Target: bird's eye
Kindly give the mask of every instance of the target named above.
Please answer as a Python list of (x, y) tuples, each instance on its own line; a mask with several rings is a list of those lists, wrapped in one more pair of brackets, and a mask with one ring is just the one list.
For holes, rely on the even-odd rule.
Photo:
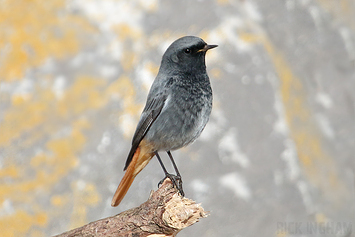
[(191, 52), (192, 51), (188, 48), (186, 48), (185, 51), (186, 54), (190, 54)]

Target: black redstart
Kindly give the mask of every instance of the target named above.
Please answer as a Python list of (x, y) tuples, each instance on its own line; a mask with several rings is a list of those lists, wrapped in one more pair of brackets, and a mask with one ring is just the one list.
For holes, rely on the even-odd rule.
[[(212, 91), (206, 69), (205, 60), (206, 52), (210, 49), (217, 47), (217, 45), (208, 45), (202, 39), (192, 36), (186, 36), (178, 39), (170, 45), (164, 54), (161, 63), (158, 74), (150, 89), (145, 106), (133, 137), (132, 144), (124, 169), (126, 171), (114, 195), (111, 205), (117, 207), (127, 192), (137, 174), (144, 168), (154, 155), (156, 155), (161, 165), (166, 176), (170, 178), (183, 196), (182, 183), (181, 178), (170, 152), (185, 146), (193, 142), (201, 133), (209, 119), (212, 107)], [(168, 173), (165, 168), (158, 154), (158, 150), (167, 152), (176, 172), (176, 176)]]

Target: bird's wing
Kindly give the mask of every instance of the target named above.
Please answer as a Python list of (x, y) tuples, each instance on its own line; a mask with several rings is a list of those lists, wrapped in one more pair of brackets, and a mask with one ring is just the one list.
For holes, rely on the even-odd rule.
[(141, 141), (142, 140), (152, 124), (154, 122), (161, 112), (163, 108), (167, 98), (167, 93), (160, 93), (151, 99), (152, 100), (147, 101), (147, 103), (143, 111), (139, 122), (136, 129), (132, 142), (132, 146), (126, 162), (124, 170), (126, 170), (132, 160), (134, 154)]

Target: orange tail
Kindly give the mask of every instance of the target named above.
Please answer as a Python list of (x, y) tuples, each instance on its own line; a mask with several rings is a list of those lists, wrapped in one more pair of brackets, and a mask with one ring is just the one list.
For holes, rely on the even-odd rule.
[(136, 150), (132, 159), (114, 195), (111, 204), (112, 207), (118, 206), (126, 194), (132, 183), (137, 174), (145, 167), (154, 155), (151, 151), (147, 152), (148, 148), (147, 146), (139, 146)]

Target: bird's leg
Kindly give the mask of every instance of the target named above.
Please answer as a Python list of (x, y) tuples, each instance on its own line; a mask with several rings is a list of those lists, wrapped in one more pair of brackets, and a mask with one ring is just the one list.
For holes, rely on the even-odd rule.
[(168, 173), (159, 155), (157, 151), (155, 151), (155, 154), (163, 170), (165, 175), (169, 174)]
[(167, 153), (172, 163), (177, 176), (181, 178), (181, 176), (178, 170), (177, 166), (174, 161), (174, 160), (170, 151), (167, 151)]
[(176, 180), (177, 186), (176, 186), (182, 196), (184, 196), (184, 192), (182, 186), (182, 179), (176, 164), (174, 160), (170, 151), (167, 151), (167, 153), (173, 165), (174, 169), (176, 173)]
[[(182, 187), (182, 181), (179, 173), (177, 172), (178, 175), (175, 175), (168, 173), (157, 151), (156, 150), (155, 154), (158, 159), (159, 162), (165, 174), (165, 178), (161, 180), (158, 184), (158, 187), (162, 184), (165, 179), (168, 178), (172, 181), (173, 185), (174, 186), (176, 187), (182, 196), (184, 196), (184, 193)], [(177, 166), (173, 162), (174, 168)]]

